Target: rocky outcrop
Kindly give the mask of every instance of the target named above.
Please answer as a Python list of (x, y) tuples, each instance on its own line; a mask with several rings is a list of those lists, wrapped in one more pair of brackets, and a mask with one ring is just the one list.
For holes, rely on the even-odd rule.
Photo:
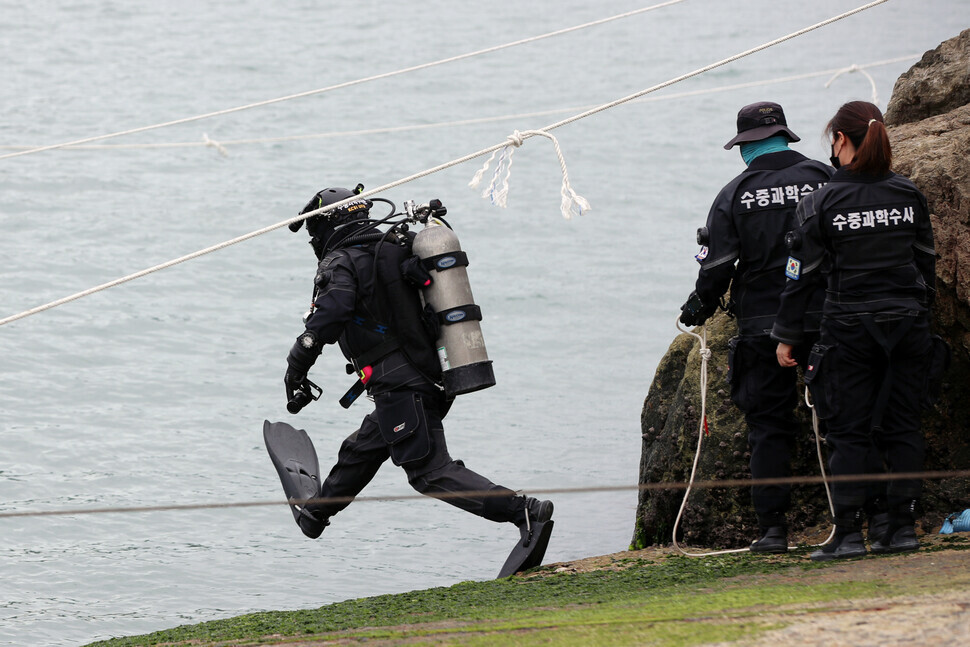
[(970, 103), (970, 64), (967, 54), (970, 49), (970, 29), (966, 29), (958, 36), (943, 43), (935, 49), (925, 53), (921, 60), (897, 80), (885, 116), (886, 125), (895, 126), (919, 121), (955, 110)]
[[(970, 29), (927, 54), (897, 81), (886, 115), (894, 154), (894, 170), (912, 179), (927, 197), (932, 216), (938, 256), (934, 329), (953, 346), (953, 362), (945, 377), (942, 398), (924, 417), (923, 429), (927, 440), (926, 470), (970, 470), (970, 307), (970, 48)], [(642, 410), (641, 484), (682, 483), (689, 479), (700, 432), (700, 341), (684, 333), (675, 339), (659, 365)], [(707, 346), (713, 351), (708, 363), (707, 416), (709, 435), (704, 435), (696, 480), (750, 479), (744, 418), (728, 397), (726, 348), (728, 339), (735, 334), (734, 322), (722, 314), (707, 323)], [(693, 490), (678, 527), (683, 541), (694, 546), (741, 547), (751, 541), (757, 531), (748, 488), (731, 487)], [(641, 489), (633, 542), (635, 548), (668, 542), (684, 495), (683, 489), (660, 490)], [(963, 478), (926, 480), (921, 523), (925, 530), (938, 529), (944, 515), (970, 507), (970, 480)], [(795, 532), (830, 523), (822, 485), (798, 485), (793, 488), (793, 507), (788, 521)], [(820, 472), (808, 407), (800, 405), (798, 415), (802, 427), (792, 472), (797, 475), (817, 476)]]

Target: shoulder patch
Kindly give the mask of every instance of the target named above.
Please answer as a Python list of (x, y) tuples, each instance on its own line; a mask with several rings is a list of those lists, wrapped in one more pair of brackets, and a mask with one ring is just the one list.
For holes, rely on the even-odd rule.
[(787, 278), (794, 280), (800, 280), (801, 261), (793, 257), (789, 256), (786, 266), (786, 270), (785, 273)]
[(704, 261), (707, 258), (709, 251), (708, 247), (706, 245), (701, 247), (700, 251), (695, 255), (695, 258), (699, 263)]

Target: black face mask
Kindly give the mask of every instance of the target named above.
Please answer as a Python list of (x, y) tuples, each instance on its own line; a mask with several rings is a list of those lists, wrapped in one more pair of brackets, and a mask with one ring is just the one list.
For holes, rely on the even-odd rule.
[(839, 169), (841, 167), (841, 163), (839, 157), (835, 155), (834, 148), (834, 142), (831, 146), (831, 152), (830, 163), (835, 169)]

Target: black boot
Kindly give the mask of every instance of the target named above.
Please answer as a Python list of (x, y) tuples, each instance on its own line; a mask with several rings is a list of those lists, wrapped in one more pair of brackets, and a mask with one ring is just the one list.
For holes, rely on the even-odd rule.
[(914, 500), (897, 506), (890, 512), (887, 527), (880, 537), (871, 543), (872, 552), (878, 554), (894, 553), (915, 551), (919, 549), (919, 544), (915, 531), (915, 511), (916, 501)]
[(329, 524), (329, 519), (322, 516), (319, 512), (315, 514), (308, 510), (306, 506), (300, 509), (300, 514), (297, 523), (304, 534), (309, 538), (314, 539), (318, 538)]
[(864, 557), (867, 553), (862, 534), (862, 513), (861, 509), (844, 516), (837, 515), (835, 519), (836, 529), (835, 534), (832, 540), (810, 555), (811, 561), (828, 561), (836, 559), (843, 559)]
[(555, 523), (551, 518), (554, 506), (551, 501), (541, 501), (532, 497), (515, 497), (518, 508), (511, 519), (520, 530), (520, 539), (508, 557), (499, 574), (499, 578), (507, 577), (515, 573), (528, 570), (541, 564)]
[(749, 551), (753, 553), (780, 554), (787, 553), (788, 549), (787, 528), (784, 526), (761, 527), (762, 537), (750, 544)]
[(518, 527), (531, 526), (532, 523), (548, 521), (552, 516), (554, 508), (553, 502), (548, 500), (539, 500), (533, 497), (522, 497), (524, 504), (514, 517), (513, 521)]
[(891, 516), (889, 512), (879, 512), (868, 516), (867, 538), (871, 546), (872, 552), (879, 552), (875, 550), (875, 544), (884, 537), (889, 529)]
[(890, 515), (887, 502), (882, 496), (876, 496), (866, 502), (865, 511), (867, 522), (867, 541), (872, 544), (884, 536), (889, 527), (890, 519)]

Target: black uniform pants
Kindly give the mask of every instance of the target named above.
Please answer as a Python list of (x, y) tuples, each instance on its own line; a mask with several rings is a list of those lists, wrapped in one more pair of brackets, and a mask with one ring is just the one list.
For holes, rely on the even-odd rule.
[[(423, 406), (424, 419), (408, 440), (390, 443), (385, 436), (395, 430), (381, 432), (381, 421), (386, 419), (387, 409), (416, 394), (410, 391), (399, 391), (375, 397), (376, 409), (364, 418), (359, 429), (344, 440), (339, 450), (337, 460), (322, 485), (321, 497), (354, 498), (371, 481), (385, 461), (392, 457), (406, 472), (410, 485), (418, 492), (429, 495), (442, 495), (445, 502), (482, 517), (499, 522), (515, 521), (523, 506), (523, 500), (508, 489), (496, 485), (488, 479), (465, 467), (462, 461), (452, 459), (447, 449), (441, 417), (434, 406)], [(349, 505), (349, 501), (315, 506), (310, 510), (314, 513), (329, 518)], [(490, 497), (482, 493), (492, 492)]]
[[(823, 321), (821, 343), (830, 346), (822, 362), (822, 373), (818, 376), (831, 400), (827, 426), (826, 443), (830, 449), (830, 470), (833, 475), (868, 474), (867, 459), (871, 462), (870, 443), (875, 443), (876, 449), (885, 460), (890, 473), (919, 472), (923, 467), (924, 447), (920, 426), (921, 404), (927, 388), (931, 346), (927, 317), (921, 316), (914, 321), (909, 329), (888, 353), (873, 336), (859, 318), (827, 319)], [(862, 482), (840, 482), (833, 484), (833, 501), (837, 517), (846, 517), (864, 505), (868, 483)], [(886, 487), (887, 501), (891, 510), (918, 498), (921, 492), (921, 481), (914, 479), (891, 480)], [(886, 338), (891, 338), (897, 327), (910, 322), (897, 318), (872, 322)], [(888, 391), (879, 398), (885, 381)]]
[[(796, 368), (781, 368), (776, 358), (777, 343), (766, 336), (737, 338), (731, 361), (731, 385), (732, 399), (745, 415), (750, 449), (750, 469), (753, 479), (766, 478), (781, 478), (791, 476), (790, 465), (798, 428), (794, 413), (798, 401)], [(790, 506), (790, 485), (756, 485), (752, 487), (752, 502), (761, 526), (785, 525), (785, 514)]]

